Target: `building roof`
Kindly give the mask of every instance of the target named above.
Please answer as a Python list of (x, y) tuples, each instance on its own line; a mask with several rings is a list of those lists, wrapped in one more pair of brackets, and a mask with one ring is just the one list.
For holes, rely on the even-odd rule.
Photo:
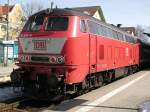
[(5, 15), (9, 12), (11, 12), (14, 6), (10, 6), (4, 5), (6, 6), (0, 6), (0, 16)]
[(134, 27), (121, 27), (121, 29), (131, 34), (136, 35), (136, 28)]
[(103, 13), (103, 12), (100, 6), (91, 6), (89, 7), (80, 7), (70, 8), (72, 9), (76, 11), (77, 11), (88, 14), (88, 15), (93, 16), (94, 16), (94, 14), (98, 11), (103, 22), (104, 21), (105, 23), (105, 19)]

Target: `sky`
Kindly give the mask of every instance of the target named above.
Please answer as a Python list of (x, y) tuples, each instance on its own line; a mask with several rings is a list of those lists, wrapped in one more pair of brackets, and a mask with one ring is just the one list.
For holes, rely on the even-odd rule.
[[(61, 8), (66, 8), (85, 6), (101, 6), (106, 20), (108, 23), (115, 24), (123, 24), (123, 26), (134, 26), (141, 25), (145, 27), (150, 26), (150, 0), (11, 0), (10, 1), (11, 4), (18, 3), (24, 4), (33, 2), (37, 2), (41, 4), (42, 2), (42, 4), (45, 8), (50, 7), (50, 5), (51, 1), (53, 1), (55, 5), (56, 5)], [(2, 4), (7, 3), (7, 0), (0, 0), (0, 4)]]

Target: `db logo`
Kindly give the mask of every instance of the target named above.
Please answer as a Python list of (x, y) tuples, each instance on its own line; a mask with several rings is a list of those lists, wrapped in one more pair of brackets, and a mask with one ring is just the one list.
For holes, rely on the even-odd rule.
[(33, 42), (34, 46), (34, 50), (46, 50), (47, 46), (46, 44), (46, 40), (34, 40)]

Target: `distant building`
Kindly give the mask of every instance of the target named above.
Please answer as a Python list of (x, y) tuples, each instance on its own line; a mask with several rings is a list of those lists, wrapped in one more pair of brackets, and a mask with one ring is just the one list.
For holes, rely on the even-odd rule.
[(134, 36), (137, 36), (137, 29), (134, 27), (121, 27), (121, 29), (125, 31)]
[[(122, 30), (127, 32), (133, 35), (134, 36), (143, 37), (145, 34), (146, 35), (150, 37), (150, 33), (144, 30), (142, 27), (138, 26), (139, 27), (120, 27)], [(144, 35), (143, 35), (143, 34), (144, 34)]]
[[(7, 56), (8, 55), (8, 63), (10, 63), (14, 62), (15, 58), (16, 60), (18, 56), (18, 42), (13, 40), (8, 40), (10, 41), (0, 41), (0, 64), (3, 63), (4, 63), (4, 58), (6, 58)], [(7, 47), (8, 49), (8, 54), (7, 53)]]
[(16, 39), (16, 36), (17, 38), (24, 24), (25, 17), (21, 7), (19, 4), (17, 4), (13, 6), (3, 5), (5, 6), (0, 6), (0, 40), (6, 40), (7, 32), (7, 13), (8, 15), (8, 22), (9, 24), (8, 23), (9, 28), (8, 26), (9, 34), (8, 38), (9, 40), (14, 39), (12, 40)]
[(0, 40), (4, 40), (2, 39), (5, 38), (6, 34), (6, 29), (7, 23), (5, 18), (0, 17)]
[(87, 14), (96, 18), (104, 22), (106, 22), (105, 19), (103, 12), (100, 6), (93, 6), (89, 7), (80, 7), (72, 8), (73, 10), (81, 12)]

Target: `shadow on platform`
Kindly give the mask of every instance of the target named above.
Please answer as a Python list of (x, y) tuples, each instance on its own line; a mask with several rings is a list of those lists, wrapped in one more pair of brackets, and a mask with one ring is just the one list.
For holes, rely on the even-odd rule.
[(65, 101), (61, 104), (60, 105), (55, 107), (56, 108), (51, 109), (54, 111), (68, 111), (68, 110), (73, 108), (77, 106), (79, 106), (88, 101), (89, 100), (77, 99), (73, 99), (71, 100)]

